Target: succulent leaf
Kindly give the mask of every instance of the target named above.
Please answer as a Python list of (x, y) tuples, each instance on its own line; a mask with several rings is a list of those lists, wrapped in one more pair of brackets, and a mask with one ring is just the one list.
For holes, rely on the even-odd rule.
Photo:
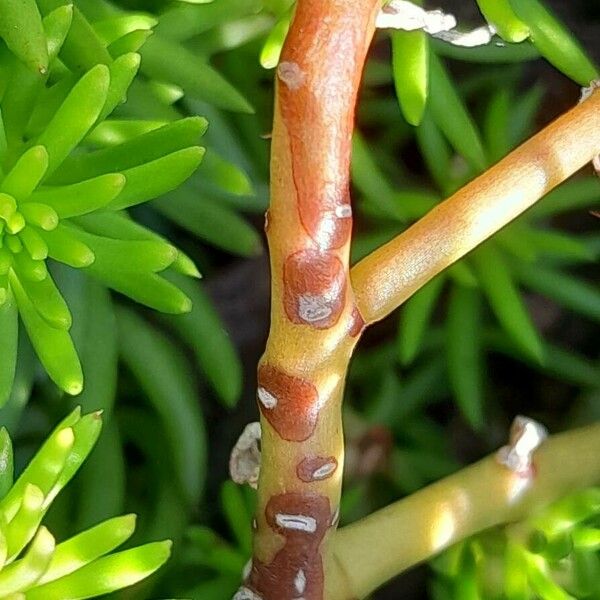
[(92, 413), (82, 416), (77, 408), (60, 423), (13, 485), (12, 480), (12, 448), (9, 435), (4, 429), (0, 431), (0, 491), (4, 496), (0, 503), (0, 598), (90, 598), (128, 586), (148, 576), (166, 561), (170, 553), (170, 542), (159, 542), (138, 547), (114, 554), (109, 554), (132, 535), (135, 528), (135, 515), (127, 515), (107, 520), (57, 545), (52, 534), (41, 523), (53, 500), (78, 470), (91, 451), (100, 433), (101, 421), (99, 413)]
[[(94, 150), (93, 133), (125, 99), (140, 66), (140, 54), (125, 51), (112, 59), (105, 49), (106, 40), (115, 41), (132, 32), (132, 26), (150, 29), (157, 19), (133, 15), (98, 25), (104, 36), (99, 36), (77, 7), (49, 0), (40, 0), (38, 5), (45, 18), (38, 20), (46, 50), (42, 72), (34, 72), (8, 53), (6, 57), (6, 88), (0, 98), (3, 126), (0, 147), (0, 279), (1, 328), (8, 345), (0, 360), (0, 402), (7, 401), (14, 375), (16, 350), (15, 308), (19, 313), (39, 358), (55, 383), (70, 395), (80, 393), (83, 383), (81, 367), (70, 333), (72, 322), (70, 310), (47, 267), (48, 257), (74, 268), (83, 268), (117, 290), (163, 311), (178, 312), (189, 310), (189, 300), (171, 284), (155, 274), (177, 261), (176, 268), (197, 277), (198, 273), (192, 262), (149, 231), (146, 242), (92, 235), (94, 217), (104, 210), (122, 213), (124, 208), (142, 203), (174, 189), (194, 172), (205, 151), (195, 144), (206, 128), (205, 119), (195, 117), (173, 122), (161, 127), (146, 121), (119, 144)], [(14, 17), (13, 2), (5, 0), (7, 11), (3, 22)], [(88, 231), (77, 221), (85, 216)], [(22, 52), (9, 44), (22, 61)], [(0, 22), (0, 37), (6, 35)]]

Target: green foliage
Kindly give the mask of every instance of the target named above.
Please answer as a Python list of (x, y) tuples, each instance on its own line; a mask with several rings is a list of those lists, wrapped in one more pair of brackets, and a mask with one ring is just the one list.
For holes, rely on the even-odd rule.
[[(59, 495), (46, 520), (62, 539), (120, 512), (138, 511), (137, 543), (170, 536), (176, 543), (170, 570), (117, 598), (183, 597), (220, 600), (235, 590), (248, 555), (253, 493), (222, 483), (219, 422), (237, 405), (242, 389), (242, 367), (233, 345), (212, 303), (210, 287), (198, 281), (198, 266), (209, 279), (235, 258), (257, 256), (264, 247), (258, 230), (267, 202), (272, 73), (260, 70), (276, 66), (294, 7), (289, 0), (215, 0), (206, 3), (158, 0), (49, 0), (0, 2), (0, 106), (1, 112), (0, 289), (0, 421), (15, 432), (25, 455), (64, 409), (64, 402), (37, 367), (31, 344), (19, 331), (19, 315), (46, 369), (64, 390), (78, 392), (84, 376), (86, 384), (77, 401), (87, 412), (103, 408), (107, 426), (75, 482)], [(499, 354), (573, 386), (586, 419), (599, 396), (597, 364), (577, 351), (544, 339), (530, 315), (527, 297), (535, 292), (592, 322), (599, 319), (598, 291), (580, 274), (600, 250), (597, 239), (557, 230), (564, 218), (592, 207), (599, 199), (598, 181), (580, 176), (564, 184), (502, 233), (418, 292), (401, 311), (398, 324), (357, 355), (349, 377), (347, 423), (349, 453), (359, 451), (370, 433), (385, 424), (390, 437), (381, 466), (373, 472), (348, 474), (341, 516), (345, 524), (458, 468), (448, 427), (439, 425), (455, 408), (442, 403), (451, 396), (470, 426), (491, 432), (490, 418), (504, 411), (485, 367)], [(537, 0), (478, 1), (477, 5), (507, 43), (464, 49), (419, 34), (393, 34), (392, 65), (375, 52), (367, 67), (353, 158), (354, 196), (358, 202), (355, 259), (395, 235), (533, 132), (545, 88), (537, 83), (523, 91), (522, 65), (543, 56), (578, 83), (587, 84), (597, 71), (568, 32)], [(468, 551), (462, 563), (461, 594), (473, 593), (481, 564), (478, 552)], [(399, 151), (416, 144), (420, 152), (409, 166), (398, 160)], [(589, 520), (575, 537), (592, 542), (598, 536)], [(540, 558), (520, 537), (516, 560), (523, 566), (523, 551)], [(508, 550), (495, 563), (514, 560), (515, 543), (502, 542)], [(512, 570), (516, 590), (527, 569)], [(454, 584), (445, 576), (436, 583), (439, 592)], [(222, 490), (219, 506), (204, 493)], [(82, 569), (72, 586), (94, 575)], [(117, 557), (103, 564), (108, 569), (120, 569)], [(584, 582), (587, 559), (576, 564)], [(132, 521), (127, 517), (114, 522), (127, 530)], [(490, 264), (502, 277), (489, 277)], [(206, 156), (197, 144), (202, 135)], [(109, 289), (135, 300), (135, 305)]]
[[(232, 482), (227, 480), (221, 487), (219, 497), (219, 508), (223, 514), (228, 535), (223, 536), (207, 526), (193, 525), (186, 530), (182, 542), (182, 565), (170, 575), (171, 590), (175, 590), (181, 597), (198, 598), (205, 600), (218, 600), (232, 596), (239, 587), (240, 576), (252, 554), (251, 542), (252, 532), (251, 525), (256, 503), (255, 492), (249, 488), (241, 488)], [(190, 570), (196, 575), (193, 579), (187, 576)]]
[(437, 575), (433, 596), (436, 600), (465, 598), (493, 600), (525, 600), (531, 598), (546, 600), (580, 598), (595, 598), (600, 590), (600, 488), (591, 488), (569, 496), (522, 522), (505, 528), (485, 532), (452, 548), (432, 563)]
[[(542, 340), (533, 322), (520, 288), (545, 296), (590, 321), (598, 321), (600, 295), (594, 286), (565, 271), (596, 259), (597, 253), (581, 239), (549, 228), (551, 218), (593, 205), (600, 199), (600, 189), (594, 177), (580, 177), (564, 183), (528, 212), (447, 271), (448, 276), (438, 278), (409, 299), (401, 310), (397, 341), (399, 362), (405, 367), (419, 364), (420, 355), (443, 350), (448, 364), (447, 377), (459, 408), (472, 427), (481, 429), (486, 412), (485, 355), (491, 349), (483, 333), (492, 314), (506, 335), (505, 349), (515, 357), (527, 359), (549, 373), (556, 372), (555, 350)], [(481, 171), (487, 162), (498, 160), (530, 133), (542, 93), (538, 85), (519, 95), (515, 89), (519, 75), (517, 71), (488, 88), (486, 106), (476, 121), (466, 109), (470, 96), (462, 96), (433, 52), (430, 63), (430, 91), (424, 116), (415, 133), (426, 166), (439, 191), (418, 189), (408, 173), (403, 174), (405, 181), (397, 186), (388, 174), (392, 169), (382, 160), (384, 149), (368, 145), (362, 137), (356, 135), (353, 159), (354, 183), (360, 192), (361, 208), (379, 233), (359, 235), (354, 248), (354, 259), (359, 258), (424, 214), (444, 195), (449, 194)], [(444, 339), (427, 332), (435, 329), (436, 304), (445, 303), (447, 287), (452, 289), (448, 305)], [(367, 101), (363, 109), (366, 122), (371, 126), (377, 123), (382, 108), (374, 101)], [(474, 78), (463, 85), (465, 89), (481, 90), (479, 82)], [(479, 306), (485, 300), (490, 310), (466, 309), (466, 304)], [(436, 341), (434, 347), (425, 352), (427, 337)], [(396, 71), (388, 71), (381, 81), (388, 81)], [(582, 357), (573, 356), (575, 363)]]
[(163, 565), (170, 555), (170, 542), (155, 542), (115, 553), (111, 553), (134, 533), (135, 515), (127, 515), (107, 520), (58, 544), (48, 529), (41, 523), (56, 497), (70, 481), (90, 453), (101, 431), (101, 415), (97, 412), (82, 416), (77, 408), (53, 431), (27, 467), (13, 483), (13, 453), (11, 440), (5, 428), (0, 431), (0, 553), (2, 565), (0, 569), (0, 597), (8, 599), (37, 599), (92, 598), (129, 586), (147, 577)]
[[(0, 402), (6, 402), (12, 386), (17, 345), (16, 313), (17, 309), (45, 370), (60, 388), (71, 394), (78, 394), (84, 385), (81, 364), (70, 333), (72, 315), (48, 267), (50, 259), (85, 271), (112, 288), (158, 310), (177, 313), (190, 310), (189, 299), (157, 273), (170, 267), (189, 273), (185, 257), (163, 239), (142, 228), (136, 238), (114, 226), (129, 219), (122, 210), (168, 192), (190, 176), (199, 163), (204, 150), (194, 145), (206, 127), (199, 117), (163, 127), (149, 122), (145, 131), (105, 148), (95, 149), (89, 137), (124, 99), (139, 66), (140, 56), (131, 52), (92, 64), (72, 64), (71, 46), (77, 47), (75, 33), (87, 23), (75, 8), (41, 3), (40, 36), (48, 53), (43, 56), (32, 45), (20, 46), (11, 38), (5, 38), (9, 49), (1, 48), (6, 85), (0, 103), (2, 119), (0, 205), (0, 301), (2, 307), (2, 326), (8, 341), (8, 352), (3, 352)], [(20, 19), (30, 14), (9, 2), (3, 17)], [(26, 3), (27, 7), (38, 14), (34, 3)], [(30, 70), (31, 63), (40, 63), (36, 71)], [(30, 20), (18, 24), (21, 30)]]

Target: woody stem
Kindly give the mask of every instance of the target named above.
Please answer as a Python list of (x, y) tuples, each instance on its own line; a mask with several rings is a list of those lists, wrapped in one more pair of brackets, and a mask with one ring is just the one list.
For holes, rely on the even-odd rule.
[(295, 599), (320, 600), (331, 597), (327, 580), (332, 534), (336, 527), (343, 465), (343, 440), (341, 418), (341, 402), (348, 361), (363, 324), (356, 309), (349, 276), (349, 250), (352, 218), (349, 194), (350, 151), (357, 91), (380, 0), (299, 0), (277, 71), (271, 166), (271, 198), (266, 227), (270, 251), (272, 282), (271, 327), (266, 349), (258, 370), (258, 400), (261, 416), (263, 458), (259, 483), (253, 565), (236, 599), (267, 600)]
[(536, 511), (574, 491), (598, 484), (600, 480), (600, 424), (596, 424), (554, 436), (547, 440), (534, 455), (537, 476), (525, 479), (499, 463), (494, 454), (387, 507), (337, 532), (334, 540), (335, 568), (329, 575), (332, 583), (337, 582), (341, 592), (332, 596), (331, 600), (346, 600), (364, 597), (395, 575), (422, 561), (429, 559), (451, 545), (489, 527), (521, 520)]
[(445, 201), (440, 204), (407, 230), (362, 260), (352, 268), (351, 275), (357, 304), (367, 324), (382, 319), (405, 301), (416, 291), (441, 271), (462, 257), (507, 224), (600, 153), (600, 90), (596, 90), (589, 98), (559, 118)]

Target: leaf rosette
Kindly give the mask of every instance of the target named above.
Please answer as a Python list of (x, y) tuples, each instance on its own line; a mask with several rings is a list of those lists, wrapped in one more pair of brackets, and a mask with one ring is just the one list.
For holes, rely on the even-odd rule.
[[(54, 7), (52, 2), (40, 2), (40, 21), (48, 54), (41, 63), (16, 44), (0, 46), (0, 66), (5, 84), (0, 94), (0, 332), (5, 350), (0, 361), (0, 404), (6, 400), (12, 387), (16, 361), (19, 314), (39, 359), (54, 382), (68, 394), (78, 394), (83, 386), (82, 368), (69, 331), (72, 324), (71, 312), (52, 276), (53, 261), (84, 271), (111, 288), (143, 304), (166, 313), (183, 313), (192, 308), (188, 297), (159, 273), (169, 269), (197, 277), (199, 273), (190, 259), (158, 235), (131, 220), (125, 210), (173, 190), (196, 170), (205, 150), (195, 144), (206, 128), (206, 120), (197, 116), (168, 123), (152, 121), (122, 123), (120, 138), (106, 141), (106, 126), (114, 133), (114, 121), (105, 120), (123, 101), (140, 65), (139, 53), (128, 51), (132, 46), (100, 47), (99, 56), (83, 57), (71, 51), (87, 22), (72, 5)], [(92, 30), (92, 41), (98, 39)]]
[(4, 428), (0, 432), (0, 598), (15, 600), (90, 598), (109, 593), (140, 581), (158, 569), (170, 557), (170, 541), (156, 542), (110, 554), (113, 550), (122, 544), (133, 534), (135, 527), (135, 515), (126, 515), (107, 520), (58, 544), (48, 529), (41, 524), (54, 499), (73, 477), (94, 446), (102, 428), (101, 414), (97, 412), (82, 416), (80, 409), (76, 409), (60, 423), (48, 438), (17, 480), (13, 482), (13, 451), (10, 437)]

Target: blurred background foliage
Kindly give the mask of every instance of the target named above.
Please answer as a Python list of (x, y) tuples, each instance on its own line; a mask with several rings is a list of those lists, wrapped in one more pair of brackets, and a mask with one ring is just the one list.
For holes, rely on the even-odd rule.
[[(255, 368), (268, 332), (269, 274), (261, 221), (268, 202), (268, 159), (274, 71), (292, 9), (290, 0), (215, 0), (207, 2), (148, 0), (76, 0), (64, 44), (28, 101), (31, 112), (18, 115), (24, 143), (2, 163), (5, 170), (36, 141), (70, 92), (97, 63), (107, 64), (118, 88), (112, 112), (96, 98), (99, 112), (70, 147), (51, 185), (66, 185), (142, 166), (130, 195), (111, 197), (72, 219), (98, 258), (105, 248), (89, 236), (120, 241), (100, 272), (69, 268), (50, 257), (47, 267), (73, 318), (70, 330), (43, 313), (41, 294), (30, 293), (33, 317), (50, 329), (45, 347), (18, 303), (29, 336), (19, 335), (15, 378), (0, 416), (15, 442), (17, 465), (22, 465), (71, 406), (104, 410), (104, 430), (89, 460), (49, 512), (47, 525), (59, 540), (101, 520), (127, 511), (139, 514), (135, 544), (169, 537), (175, 541), (172, 560), (159, 574), (115, 598), (181, 597), (208, 600), (230, 597), (250, 552), (253, 492), (227, 482), (228, 451), (247, 422), (258, 418), (254, 402)], [(503, 444), (513, 415), (524, 412), (558, 431), (597, 419), (600, 413), (598, 256), (600, 252), (598, 221), (590, 212), (600, 203), (600, 185), (590, 166), (412, 297), (397, 313), (368, 331), (351, 366), (346, 400), (347, 464), (341, 523), (347, 523), (461, 467)], [(594, 3), (510, 0), (515, 13), (529, 25), (530, 40), (515, 44), (519, 26), (482, 48), (460, 48), (419, 34), (379, 32), (368, 62), (359, 106), (352, 169), (356, 213), (353, 261), (394, 236), (576, 101), (600, 56), (600, 10)], [(539, 566), (552, 544), (531, 525), (532, 547), (521, 532), (495, 532), (462, 545), (430, 567), (418, 568), (374, 595), (378, 598), (485, 598), (499, 560)], [(68, 331), (86, 380), (82, 394), (69, 399), (46, 374), (59, 383), (69, 360), (50, 367), (43, 354), (53, 355), (53, 330)], [(598, 503), (579, 523), (588, 534), (584, 553), (570, 537), (563, 553), (598, 557)], [(5, 36), (0, 70), (27, 69), (40, 58)], [(200, 140), (206, 151), (197, 169), (200, 152), (189, 157), (190, 167), (162, 183), (167, 163), (151, 164), (195, 147)], [(441, 2), (468, 29), (484, 23), (476, 3)], [(525, 593), (520, 587), (510, 598), (561, 597), (536, 587)], [(44, 17), (68, 3), (62, 0), (38, 0)], [(138, 242), (152, 243), (154, 262), (135, 256)], [(4, 108), (14, 100), (3, 90), (2, 110), (7, 138), (12, 120)], [(592, 597), (598, 589), (572, 590), (575, 597)], [(9, 352), (3, 347), (0, 361), (8, 371)], [(105, 157), (104, 165), (93, 169), (94, 157)], [(119, 79), (117, 62), (130, 67)], [(142, 62), (125, 62), (139, 52)], [(490, 2), (478, 2), (485, 15)]]

